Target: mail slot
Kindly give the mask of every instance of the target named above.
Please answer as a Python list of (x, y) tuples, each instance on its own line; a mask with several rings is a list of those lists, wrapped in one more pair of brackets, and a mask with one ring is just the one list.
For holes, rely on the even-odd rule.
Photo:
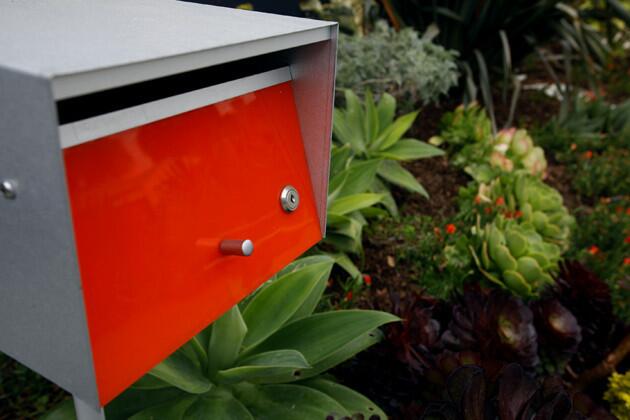
[(10, 2), (0, 5), (0, 268), (0, 349), (45, 376), (94, 408), (104, 406), (140, 377), (324, 236), (337, 26), (331, 23), (173, 1), (93, 2), (62, 0), (55, 2)]

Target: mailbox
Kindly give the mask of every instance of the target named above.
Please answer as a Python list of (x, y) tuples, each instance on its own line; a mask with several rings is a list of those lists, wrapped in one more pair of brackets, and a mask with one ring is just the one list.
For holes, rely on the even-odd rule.
[(92, 408), (104, 406), (136, 380), (317, 241), (324, 235), (337, 27), (332, 23), (174, 1), (156, 0), (113, 1), (35, 0), (0, 4), (0, 349), (61, 386)]

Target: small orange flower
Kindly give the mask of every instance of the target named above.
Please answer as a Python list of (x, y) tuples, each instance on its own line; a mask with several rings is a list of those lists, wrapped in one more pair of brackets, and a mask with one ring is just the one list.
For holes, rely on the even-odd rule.
[(626, 211), (625, 210), (626, 215), (630, 215), (630, 208), (627, 208)]
[(600, 249), (595, 245), (593, 245), (588, 248), (588, 253), (592, 255), (595, 255), (599, 253), (600, 251)]
[(352, 291), (348, 291), (346, 294), (345, 299), (347, 301), (351, 301), (353, 297), (353, 293)]
[(519, 218), (523, 216), (523, 215), (522, 211), (518, 210), (514, 213), (514, 218)]
[(630, 265), (630, 257), (625, 257), (624, 260), (623, 265), (625, 266)]
[(497, 206), (501, 206), (505, 205), (505, 201), (503, 197), (498, 197), (495, 202), (495, 203)]
[(434, 234), (438, 237), (442, 236), (441, 235), (441, 229), (438, 227), (434, 227)]
[(490, 207), (486, 207), (485, 206), (484, 211), (487, 214), (491, 214), (492, 212), (492, 208)]
[(455, 225), (453, 224), (448, 224), (445, 229), (447, 234), (453, 234), (455, 233), (457, 229)]
[(590, 150), (589, 150), (585, 152), (584, 153), (583, 155), (584, 159), (588, 159), (587, 160), (592, 158), (593, 156), (593, 152)]
[(577, 147), (576, 143), (572, 143), (570, 146), (570, 150), (573, 151), (574, 151), (578, 148)]
[(363, 279), (364, 283), (368, 286), (371, 286), (372, 284), (372, 280), (371, 276), (367, 274), (363, 274)]
[(626, 244), (630, 244), (630, 236), (627, 236), (624, 241)]
[(474, 203), (478, 205), (481, 203), (481, 198), (478, 194), (474, 199)]
[(596, 95), (594, 91), (590, 90), (588, 90), (584, 92), (585, 101), (586, 100), (587, 102), (591, 102), (595, 100), (596, 99)]

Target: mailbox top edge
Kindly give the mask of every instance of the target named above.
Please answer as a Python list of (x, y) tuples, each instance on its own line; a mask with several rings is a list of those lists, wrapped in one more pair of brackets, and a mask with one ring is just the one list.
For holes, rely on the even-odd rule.
[[(160, 60), (168, 61), (162, 67), (162, 72), (177, 72), (179, 63), (175, 63), (174, 59), (188, 58), (186, 66), (191, 68), (212, 65), (276, 50), (290, 48), (322, 39), (325, 30), (330, 38), (330, 28), (336, 23), (171, 0), (57, 0), (53, 2), (42, 0), (18, 1), (11, 0), (0, 3), (0, 72), (3, 67), (54, 80), (140, 64), (154, 66)], [(69, 96), (86, 92), (74, 92), (70, 90), (54, 96)], [(62, 85), (61, 91), (69, 89)]]

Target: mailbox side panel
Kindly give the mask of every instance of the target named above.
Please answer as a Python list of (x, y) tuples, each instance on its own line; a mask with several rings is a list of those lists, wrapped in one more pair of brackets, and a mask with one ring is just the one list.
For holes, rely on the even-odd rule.
[(11, 200), (0, 197), (0, 314), (0, 351), (4, 352), (96, 407), (98, 400), (77, 261), (61, 151), (59, 145), (55, 106), (49, 81), (0, 68), (0, 178), (16, 180), (17, 186), (17, 197)]
[(311, 44), (298, 48), (291, 61), (291, 70), (294, 81), (295, 100), (301, 127), (302, 134), (317, 207), (322, 235), (325, 235), (331, 138), (332, 130), (332, 117), (334, 102), (334, 93), (338, 26), (330, 26), (330, 40)]

